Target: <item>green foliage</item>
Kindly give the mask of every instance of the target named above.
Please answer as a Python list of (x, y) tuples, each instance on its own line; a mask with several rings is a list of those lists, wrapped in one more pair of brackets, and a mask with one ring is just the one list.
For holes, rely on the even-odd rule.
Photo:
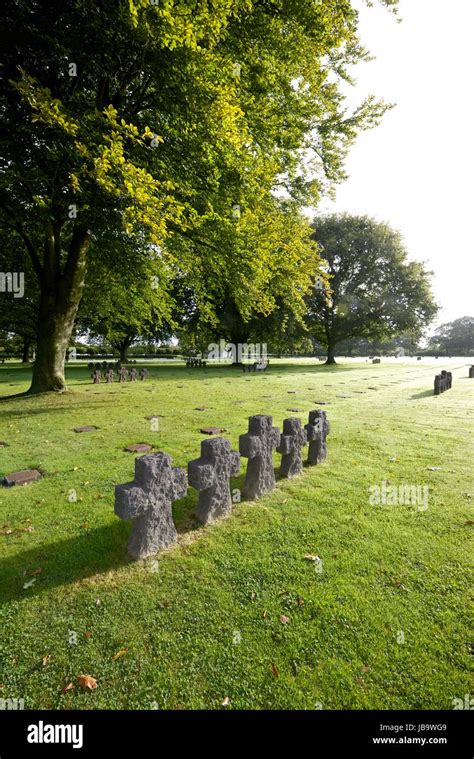
[[(0, 269), (1, 273), (12, 272), (23, 275), (24, 287), (23, 297), (16, 297), (10, 292), (0, 292), (0, 351), (4, 346), (7, 351), (22, 352), (22, 346), (33, 346), (36, 340), (37, 330), (37, 317), (39, 297), (39, 291), (38, 284), (27, 253), (25, 249), (18, 245), (18, 240), (0, 229), (0, 239), (1, 261)], [(8, 342), (14, 335), (18, 337), (13, 346)]]
[[(272, 194), (283, 191), (298, 204), (316, 203), (322, 191), (343, 177), (343, 161), (357, 131), (377, 124), (386, 107), (369, 99), (353, 113), (347, 112), (341, 88), (353, 64), (368, 57), (357, 37), (357, 14), (349, 0), (315, 3), (311, 0), (218, 0), (210, 4), (204, 0), (171, 0), (154, 5), (144, 0), (54, 2), (34, 7), (26, 0), (5, 0), (4, 9), (5, 46), (2, 55), (3, 78), (0, 93), (4, 130), (0, 199), (3, 223), (26, 244), (43, 293), (57, 290), (55, 320), (69, 333), (80, 299), (87, 256), (96, 256), (95, 239), (106, 229), (123, 229), (131, 240), (145, 240), (161, 247), (166, 261), (179, 267), (191, 281), (206, 319), (213, 319), (213, 300), (206, 295), (219, 277), (246, 319), (253, 308), (265, 315), (276, 305), (267, 292), (268, 281), (285, 267), (277, 258), (287, 257), (286, 271), (295, 296), (306, 277), (298, 230), (291, 250), (284, 238), (285, 223)], [(314, 253), (307, 247), (305, 260), (318, 268)], [(231, 213), (235, 204), (242, 210), (237, 224)]]
[(171, 329), (173, 301), (169, 293), (169, 273), (160, 250), (146, 245), (133, 245), (124, 233), (113, 236), (104, 236), (100, 242), (100, 254), (91, 260), (86, 278), (84, 293), (78, 313), (77, 326), (79, 334), (103, 338), (118, 351), (124, 351), (140, 337), (158, 338), (169, 334)]
[(474, 354), (474, 317), (465, 316), (448, 323), (446, 323), (438, 327), (435, 333), (430, 339), (429, 344), (429, 348), (445, 355), (450, 355), (469, 356)]
[(345, 214), (322, 217), (315, 220), (315, 238), (319, 245), (329, 279), (329, 288), (321, 287), (318, 280), (309, 301), (308, 323), (315, 338), (333, 353), (335, 346), (342, 340), (357, 337), (367, 337), (371, 339), (385, 339), (410, 330), (414, 338), (421, 336), (423, 330), (435, 316), (437, 309), (431, 290), (430, 275), (421, 262), (409, 261), (400, 234), (385, 224), (366, 217), (358, 217)]

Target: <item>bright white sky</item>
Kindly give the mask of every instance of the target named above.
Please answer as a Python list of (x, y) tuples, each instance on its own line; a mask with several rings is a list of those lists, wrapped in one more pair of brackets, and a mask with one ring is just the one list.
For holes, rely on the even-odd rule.
[(350, 179), (338, 187), (336, 201), (324, 200), (318, 212), (342, 211), (368, 215), (387, 222), (402, 233), (411, 258), (425, 261), (435, 274), (433, 285), (437, 300), (442, 306), (437, 323), (443, 323), (465, 315), (474, 315), (473, 288), (474, 162), (472, 146), (474, 132), (473, 69), (474, 0), (400, 0), (400, 23), (382, 6), (367, 8), (360, 2), (360, 33), (363, 43), (377, 60), (357, 66), (356, 72), (355, 103), (370, 93), (396, 104), (378, 128), (361, 134), (351, 150), (346, 166)]

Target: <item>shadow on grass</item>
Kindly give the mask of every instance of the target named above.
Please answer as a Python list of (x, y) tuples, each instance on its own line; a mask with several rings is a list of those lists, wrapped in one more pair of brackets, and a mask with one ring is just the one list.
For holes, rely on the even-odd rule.
[(410, 396), (410, 399), (413, 400), (429, 397), (434, 395), (432, 389), (430, 390), (426, 390), (416, 394)]
[[(69, 538), (45, 545), (39, 545), (0, 561), (0, 574), (2, 581), (0, 588), (0, 604), (13, 600), (23, 600), (55, 587), (75, 582), (99, 573), (103, 573), (129, 563), (126, 550), (130, 526), (124, 522), (118, 521), (96, 529), (86, 530)], [(30, 587), (25, 589), (23, 584), (36, 580)], [(42, 572), (34, 575), (40, 568)]]
[[(127, 546), (132, 528), (132, 523), (117, 519), (110, 524), (78, 533), (66, 539), (47, 544), (42, 544), (0, 560), (0, 606), (12, 600), (21, 601), (56, 587), (79, 582), (95, 575), (100, 575), (136, 562), (127, 555)], [(190, 533), (202, 527), (196, 518), (197, 493), (192, 489), (186, 496), (173, 504), (173, 516), (178, 535)], [(243, 476), (232, 480), (231, 488), (242, 488)], [(30, 587), (24, 588), (24, 584), (35, 580)]]

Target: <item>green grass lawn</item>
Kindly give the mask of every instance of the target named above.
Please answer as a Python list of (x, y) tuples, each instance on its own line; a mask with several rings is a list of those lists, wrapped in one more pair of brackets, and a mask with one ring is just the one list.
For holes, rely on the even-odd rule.
[[(273, 362), (268, 372), (251, 376), (227, 367), (196, 369), (152, 365), (147, 383), (92, 386), (86, 367), (67, 368), (71, 394), (11, 399), (0, 402), (0, 439), (9, 445), (0, 450), (0, 475), (33, 466), (45, 475), (37, 484), (0, 490), (0, 698), (24, 698), (25, 708), (70, 709), (452, 709), (452, 699), (473, 690), (469, 675), (468, 575), (473, 485), (471, 476), (472, 398), (474, 387), (464, 362), (407, 362), (395, 364), (343, 363), (331, 368), (309, 362), (288, 364)], [(251, 414), (269, 413), (280, 428), (284, 417), (298, 415), (305, 422), (316, 401), (324, 401), (332, 427), (328, 440), (329, 460), (290, 481), (279, 481), (275, 492), (256, 502), (237, 502), (231, 517), (201, 529), (194, 516), (198, 493), (190, 488), (186, 498), (173, 504), (180, 542), (153, 561), (132, 563), (125, 552), (131, 526), (113, 515), (114, 485), (133, 479), (134, 455), (122, 450), (129, 443), (147, 442), (172, 455), (174, 465), (184, 466), (199, 455), (202, 426), (222, 426), (235, 448)], [(429, 505), (425, 512), (411, 505), (372, 506), (368, 489), (386, 479), (392, 484), (429, 485)], [(0, 391), (5, 395), (27, 389), (30, 371), (12, 363), (0, 367)], [(442, 368), (453, 368), (454, 388), (439, 397), (432, 396), (433, 375)], [(97, 689), (83, 692), (76, 681), (82, 673), (97, 678)], [(162, 414), (159, 431), (152, 431), (145, 415)], [(71, 429), (90, 423), (100, 428), (93, 433), (75, 434)], [(321, 565), (304, 559), (307, 553), (320, 556)], [(243, 476), (232, 481), (232, 488), (241, 488)], [(61, 692), (71, 682), (76, 688)]]

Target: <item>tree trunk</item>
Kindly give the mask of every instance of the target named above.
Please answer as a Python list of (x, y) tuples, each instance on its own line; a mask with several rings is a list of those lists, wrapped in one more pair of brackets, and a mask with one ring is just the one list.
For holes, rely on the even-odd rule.
[(26, 338), (23, 339), (22, 356), (22, 363), (28, 363), (29, 359), (30, 340)]
[(331, 365), (336, 364), (335, 355), (335, 344), (331, 343), (328, 343), (327, 352), (327, 356), (326, 365)]
[(110, 343), (114, 349), (119, 352), (121, 364), (127, 362), (127, 356), (129, 349), (133, 343), (136, 338), (136, 334), (132, 336), (128, 336), (119, 341), (119, 339), (111, 340)]
[(53, 260), (51, 255), (45, 262), (40, 282), (41, 290), (38, 322), (37, 347), (31, 386), (28, 392), (30, 394), (53, 391), (60, 392), (67, 390), (64, 374), (64, 368), (66, 353), (73, 330), (75, 319), (82, 294), (86, 270), (86, 256), (89, 243), (89, 232), (84, 229), (76, 229), (71, 240), (64, 272), (60, 274), (58, 256)]

